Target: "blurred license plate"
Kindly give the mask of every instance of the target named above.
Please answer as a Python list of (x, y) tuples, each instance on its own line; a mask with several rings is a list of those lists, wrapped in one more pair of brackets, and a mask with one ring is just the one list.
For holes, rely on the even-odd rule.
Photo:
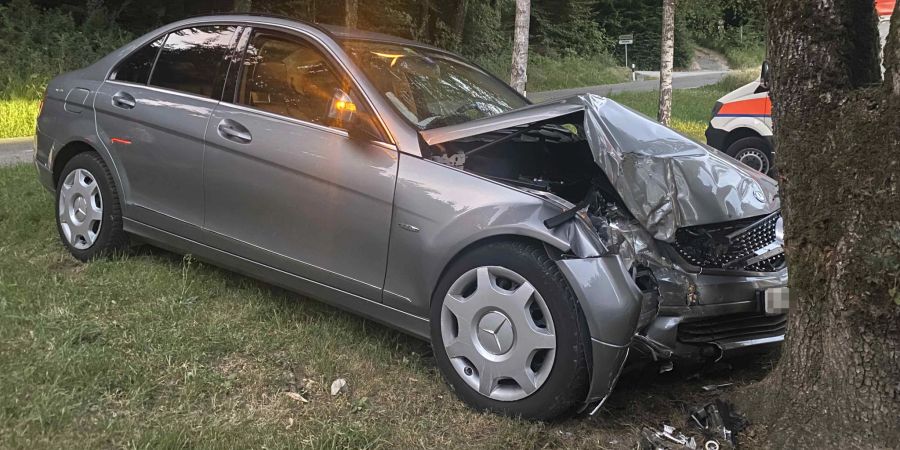
[(789, 301), (789, 289), (786, 287), (779, 287), (777, 288), (769, 288), (765, 290), (764, 297), (764, 310), (767, 315), (776, 315), (788, 313)]

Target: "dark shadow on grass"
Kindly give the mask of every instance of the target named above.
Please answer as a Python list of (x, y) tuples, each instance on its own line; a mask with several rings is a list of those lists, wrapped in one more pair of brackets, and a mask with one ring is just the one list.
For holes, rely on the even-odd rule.
[[(335, 307), (293, 291), (277, 286), (222, 268), (211, 263), (195, 259), (191, 270), (210, 278), (220, 279), (226, 289), (257, 289), (268, 294), (267, 296), (284, 316), (293, 320), (306, 320), (318, 316), (337, 316), (352, 330), (362, 335), (373, 338), (394, 351), (423, 358), (422, 365), (433, 366), (431, 347), (428, 343), (401, 331), (359, 316), (351, 312)], [(185, 260), (185, 256), (157, 247), (145, 244), (132, 246), (120, 257), (131, 258), (143, 257), (154, 258), (160, 262), (171, 266), (173, 270), (181, 270)]]

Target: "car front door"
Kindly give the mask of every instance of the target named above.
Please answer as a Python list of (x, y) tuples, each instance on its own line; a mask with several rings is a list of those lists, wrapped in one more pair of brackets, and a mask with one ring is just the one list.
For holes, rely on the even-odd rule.
[[(385, 272), (398, 155), (395, 147), (375, 140), (352, 139), (334, 116), (336, 92), (352, 92), (348, 80), (324, 50), (298, 35), (256, 29), (242, 40), (247, 41), (242, 63), (234, 73), (235, 84), (233, 100), (226, 92), (226, 99), (216, 108), (208, 125), (204, 168), (205, 226), (213, 245), (247, 258), (368, 299), (380, 301)], [(361, 119), (369, 109), (353, 101)]]
[(186, 28), (169, 33), (138, 50), (120, 63), (100, 89), (95, 101), (98, 134), (116, 161), (125, 194), (125, 215), (132, 219), (191, 238), (201, 237), (203, 192), (201, 176), (204, 145), (203, 137), (211, 114), (220, 99), (236, 30), (235, 26), (211, 25)]

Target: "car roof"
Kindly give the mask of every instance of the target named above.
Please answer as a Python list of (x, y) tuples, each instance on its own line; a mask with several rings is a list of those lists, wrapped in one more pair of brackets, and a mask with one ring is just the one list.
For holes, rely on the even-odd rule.
[(310, 27), (323, 32), (337, 41), (347, 41), (354, 40), (386, 43), (411, 46), (447, 53), (447, 51), (427, 44), (404, 38), (382, 33), (357, 29), (336, 25), (314, 23), (293, 17), (264, 13), (228, 13), (224, 14), (206, 15), (193, 17), (182, 22), (206, 22), (220, 20), (226, 21), (256, 23), (262, 21), (269, 22), (276, 25)]
[(355, 40), (379, 42), (420, 47), (443, 52), (447, 51), (430, 45), (404, 38), (377, 32), (356, 29), (335, 25), (318, 25), (331, 34), (335, 39), (343, 41)]

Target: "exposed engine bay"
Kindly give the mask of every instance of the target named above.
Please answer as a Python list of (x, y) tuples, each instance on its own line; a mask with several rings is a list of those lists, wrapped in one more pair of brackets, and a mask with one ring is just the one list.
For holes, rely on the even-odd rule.
[(515, 129), (507, 129), (433, 146), (431, 159), (461, 169), (475, 173), (497, 181), (524, 188), (548, 192), (574, 203), (582, 201), (600, 172), (591, 155), (588, 143), (580, 138), (576, 125), (569, 123), (522, 127)]

